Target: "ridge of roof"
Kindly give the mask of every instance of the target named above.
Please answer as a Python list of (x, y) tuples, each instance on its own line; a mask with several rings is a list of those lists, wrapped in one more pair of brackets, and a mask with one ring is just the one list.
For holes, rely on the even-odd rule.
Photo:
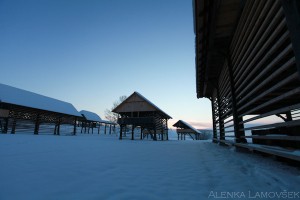
[(49, 97), (32, 92), (11, 86), (0, 83), (0, 98), (2, 103), (14, 104), (17, 105), (27, 107), (54, 112), (59, 113), (66, 114), (68, 115), (81, 117), (81, 115), (74, 106), (70, 103)]
[(85, 110), (81, 110), (80, 112), (83, 116), (84, 115), (85, 118), (90, 121), (101, 122), (102, 120), (100, 116), (93, 112)]
[(180, 122), (188, 127), (198, 133), (200, 133), (202, 132), (192, 126), (188, 123), (182, 120), (180, 120), (176, 122), (173, 126), (179, 122)]
[(153, 103), (141, 94), (139, 92), (135, 91), (133, 93), (122, 102), (115, 108), (111, 111), (115, 112), (115, 110), (117, 110), (126, 100), (130, 98), (134, 95), (136, 94), (137, 95), (144, 100), (149, 104), (155, 108), (157, 110), (167, 117), (167, 118), (172, 119), (172, 117), (163, 111)]

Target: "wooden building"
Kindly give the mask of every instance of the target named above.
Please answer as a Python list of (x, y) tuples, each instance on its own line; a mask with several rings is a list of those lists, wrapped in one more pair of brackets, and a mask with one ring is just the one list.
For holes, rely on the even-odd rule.
[(114, 109), (111, 111), (119, 114), (118, 123), (120, 126), (120, 139), (122, 139), (123, 132), (128, 126), (132, 126), (131, 133), (131, 139), (134, 140), (134, 129), (139, 126), (141, 131), (140, 134), (140, 138), (142, 139), (146, 136), (151, 136), (153, 140), (157, 140), (157, 134), (161, 140), (168, 139), (168, 120), (172, 118), (154, 104), (139, 93), (135, 92), (131, 95)]
[(200, 140), (201, 138), (201, 131), (200, 131), (196, 129), (192, 126), (186, 122), (182, 120), (179, 120), (172, 126), (177, 128), (176, 130), (178, 137), (178, 141), (179, 139), (184, 140), (186, 139), (186, 135), (188, 135), (194, 140)]
[(80, 112), (83, 117), (79, 120), (80, 122), (81, 130), (81, 134), (84, 130), (84, 133), (89, 133), (91, 128), (93, 134), (93, 130), (95, 127), (98, 131), (98, 134), (100, 134), (100, 130), (102, 125), (104, 126), (104, 134), (108, 133), (107, 132), (107, 128), (109, 127), (109, 134), (110, 134), (115, 131), (115, 129), (116, 123), (105, 120), (102, 120), (100, 116), (95, 113), (88, 111), (84, 110), (80, 111)]
[[(212, 106), (214, 141), (219, 142), (225, 142), (233, 138), (236, 145), (252, 148), (249, 139), (247, 145), (247, 138), (255, 138), (252, 143), (256, 143), (296, 148), (300, 148), (300, 36), (300, 1), (294, 0), (268, 0), (264, 1), (258, 0), (194, 0), (194, 25), (196, 49), (196, 90), (198, 98), (210, 98)], [(280, 121), (261, 125), (255, 125), (255, 120), (262, 119), (276, 115)], [(250, 132), (250, 136), (244, 132)]]
[(38, 134), (41, 132), (47, 133), (52, 132), (56, 135), (59, 135), (61, 132), (61, 125), (70, 126), (71, 134), (76, 134), (76, 122), (79, 117), (81, 117), (80, 113), (76, 110), (72, 104), (38, 94), (2, 84), (0, 84), (0, 127), (2, 133), (7, 133), (9, 132), (13, 134), (17, 132), (33, 132), (34, 134)]

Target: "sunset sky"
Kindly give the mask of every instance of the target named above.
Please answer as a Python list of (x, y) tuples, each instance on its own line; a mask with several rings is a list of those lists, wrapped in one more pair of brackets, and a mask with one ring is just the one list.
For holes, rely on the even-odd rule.
[(113, 102), (123, 95), (129, 95), (137, 91), (147, 98), (172, 117), (171, 125), (180, 119), (189, 122), (197, 128), (211, 128), (211, 107), (209, 99), (196, 99), (195, 68), (195, 38), (193, 30), (193, 12), (191, 0), (25, 0), (0, 0), (0, 49), (1, 83), (38, 93), (47, 96), (72, 103), (79, 110), (87, 110), (98, 113), (103, 119), (105, 109), (111, 108)]

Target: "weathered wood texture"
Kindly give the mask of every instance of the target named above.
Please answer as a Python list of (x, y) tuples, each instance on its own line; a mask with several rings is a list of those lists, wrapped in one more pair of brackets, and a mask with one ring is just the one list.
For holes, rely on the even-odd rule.
[[(194, 0), (194, 23), (196, 39), (196, 74), (197, 98), (205, 97), (210, 99), (212, 103), (212, 108), (214, 131), (214, 138), (222, 140), (233, 134), (237, 142), (245, 142), (245, 131), (261, 129), (268, 129), (284, 127), (288, 127), (288, 131), (295, 129), (300, 130), (299, 117), (296, 112), (300, 107), (300, 84), (299, 61), (300, 31), (299, 18), (299, 3), (295, 0), (286, 1), (272, 0), (265, 1), (255, 0), (240, 1), (236, 0), (229, 1), (211, 0)], [(250, 124), (255, 120), (262, 119), (273, 115), (277, 116), (284, 121), (256, 126)]]

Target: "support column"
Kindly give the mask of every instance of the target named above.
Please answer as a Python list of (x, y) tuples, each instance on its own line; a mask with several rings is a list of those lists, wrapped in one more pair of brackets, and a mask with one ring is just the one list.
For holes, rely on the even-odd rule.
[(105, 128), (104, 134), (106, 134), (106, 129), (107, 125), (106, 123), (104, 128)]
[(224, 124), (224, 120), (222, 116), (222, 112), (220, 107), (221, 103), (219, 91), (219, 88), (217, 88), (217, 100), (218, 106), (219, 122), (219, 135), (220, 133), (219, 139), (221, 140), (225, 140), (225, 131)]
[(57, 126), (57, 135), (60, 135), (60, 129), (61, 119), (59, 118)]
[(143, 127), (141, 127), (140, 135), (140, 139), (143, 140)]
[(38, 135), (39, 129), (40, 121), (39, 117), (40, 119), (40, 115), (38, 114), (37, 114), (35, 122), (34, 134), (37, 135)]
[(156, 134), (157, 136), (156, 129), (154, 129), (154, 132), (153, 141), (154, 139), (156, 142), (157, 138)]
[(167, 136), (166, 140), (169, 140), (168, 135), (168, 119), (166, 119), (166, 129), (167, 127), (166, 134), (166, 138)]
[(110, 129), (109, 134), (111, 134), (112, 129), (112, 125), (110, 123)]
[(216, 120), (215, 109), (215, 105), (214, 107), (215, 102), (215, 98), (211, 98), (212, 113), (213, 130), (213, 138), (213, 142), (216, 142), (214, 139), (217, 139), (217, 132), (216, 123), (215, 118)]
[(131, 135), (131, 140), (134, 140), (134, 130), (135, 128), (133, 124), (132, 126), (132, 132), (131, 133), (132, 137)]
[(11, 134), (15, 134), (16, 125), (16, 121), (17, 121), (14, 115), (12, 127)]
[(5, 133), (5, 135), (8, 131), (8, 117), (4, 118), (4, 125), (2, 133)]
[(245, 136), (243, 121), (242, 117), (239, 117), (237, 104), (236, 100), (235, 85), (233, 72), (231, 60), (229, 56), (227, 56), (228, 71), (230, 83), (231, 96), (232, 100), (232, 108), (234, 127), (235, 139), (237, 143), (247, 143), (247, 140), (244, 138), (240, 138), (243, 136)]
[(122, 140), (122, 133), (123, 125), (120, 124), (120, 130), (119, 139)]
[(77, 121), (77, 117), (75, 117), (74, 122), (73, 135), (76, 135), (76, 127)]

